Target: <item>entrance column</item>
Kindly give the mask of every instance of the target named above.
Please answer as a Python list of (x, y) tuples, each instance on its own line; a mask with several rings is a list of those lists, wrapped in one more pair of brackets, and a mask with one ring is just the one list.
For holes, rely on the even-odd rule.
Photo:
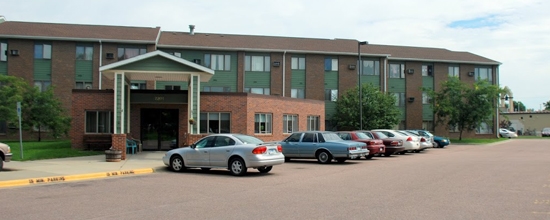
[(126, 135), (128, 128), (126, 123), (127, 119), (127, 102), (126, 98), (127, 96), (125, 75), (124, 72), (115, 72), (114, 75), (114, 129), (112, 137), (112, 147), (116, 150), (122, 151), (122, 160), (126, 160)]
[(200, 79), (200, 75), (196, 74), (192, 74), (190, 77), (188, 89), (188, 121), (187, 119), (188, 126), (188, 134), (199, 134), (200, 132)]

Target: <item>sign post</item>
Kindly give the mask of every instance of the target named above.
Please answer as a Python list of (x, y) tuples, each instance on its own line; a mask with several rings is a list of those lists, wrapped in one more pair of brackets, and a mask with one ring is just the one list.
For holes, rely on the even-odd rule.
[(20, 147), (21, 159), (23, 159), (23, 150), (22, 139), (22, 135), (21, 118), (21, 102), (17, 102), (17, 113), (19, 121), (19, 131), (20, 137), (19, 135), (20, 139)]

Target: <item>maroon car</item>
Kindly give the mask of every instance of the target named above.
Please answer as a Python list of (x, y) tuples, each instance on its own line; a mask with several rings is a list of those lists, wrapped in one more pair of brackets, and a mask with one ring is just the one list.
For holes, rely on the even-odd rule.
[(337, 131), (338, 136), (344, 140), (349, 140), (366, 143), (367, 145), (367, 149), (369, 150), (369, 154), (364, 158), (369, 159), (371, 159), (374, 155), (379, 154), (384, 154), (385, 152), (385, 145), (384, 145), (382, 140), (372, 138), (365, 134), (361, 132), (353, 131)]
[(361, 131), (361, 132), (370, 137), (376, 139), (381, 139), (386, 147), (385, 150), (384, 156), (388, 156), (401, 152), (405, 150), (402, 140), (395, 138), (391, 138), (387, 136), (381, 132), (373, 131)]

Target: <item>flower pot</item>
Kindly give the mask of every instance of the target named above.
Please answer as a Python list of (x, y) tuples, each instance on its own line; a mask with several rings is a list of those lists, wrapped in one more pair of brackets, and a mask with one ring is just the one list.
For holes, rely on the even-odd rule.
[(106, 150), (105, 153), (106, 157), (106, 161), (109, 162), (119, 162), (121, 161), (122, 151), (120, 150)]

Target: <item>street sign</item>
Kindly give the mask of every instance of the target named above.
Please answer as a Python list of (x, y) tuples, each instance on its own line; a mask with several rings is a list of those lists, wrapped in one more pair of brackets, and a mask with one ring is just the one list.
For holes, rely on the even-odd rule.
[(17, 114), (20, 118), (21, 114), (21, 102), (17, 102)]

